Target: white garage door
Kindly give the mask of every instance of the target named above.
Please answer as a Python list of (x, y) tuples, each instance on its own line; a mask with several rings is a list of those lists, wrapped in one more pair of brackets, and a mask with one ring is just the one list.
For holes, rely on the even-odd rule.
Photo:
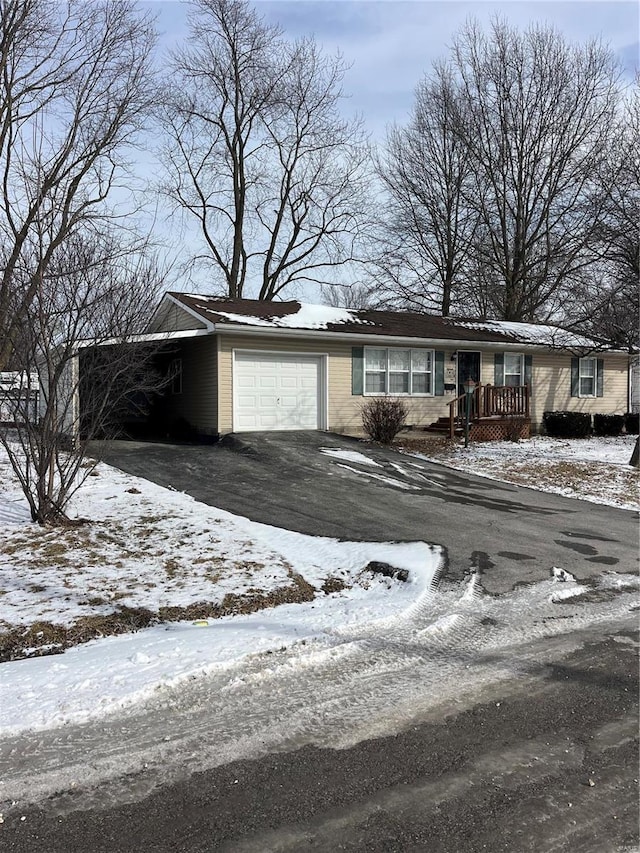
[(283, 354), (265, 354), (236, 352), (233, 389), (234, 399), (234, 431), (319, 429), (320, 424), (322, 377), (322, 358), (318, 356), (307, 356)]

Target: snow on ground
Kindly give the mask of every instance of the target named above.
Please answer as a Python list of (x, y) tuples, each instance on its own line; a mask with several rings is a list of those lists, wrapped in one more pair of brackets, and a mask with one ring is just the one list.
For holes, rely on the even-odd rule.
[(377, 467), (381, 467), (378, 463), (373, 460), (362, 453), (356, 451), (346, 450), (335, 448), (320, 448), (320, 452), (333, 458)]
[(203, 602), (222, 603), (226, 594), (256, 595), (291, 586), (293, 575), (298, 574), (318, 589), (328, 577), (335, 577), (350, 585), (369, 560), (383, 560), (399, 567), (417, 569), (431, 563), (429, 546), (340, 542), (261, 525), (200, 503), (190, 497), (125, 474), (105, 465), (99, 465), (74, 498), (71, 507), (73, 515), (90, 519), (92, 523), (68, 530), (44, 529), (30, 523), (28, 513), (14, 493), (11, 501), (0, 502), (0, 518), (7, 524), (0, 548), (0, 625), (22, 625), (44, 620), (67, 625), (84, 616), (110, 614), (116, 605), (153, 609)]
[[(48, 530), (34, 526), (4, 456), (0, 457), (0, 630), (45, 620), (70, 626), (82, 617), (111, 613), (122, 605), (152, 609), (203, 602), (221, 603), (227, 594), (259, 595), (290, 586), (299, 575), (319, 591), (313, 601), (217, 619), (166, 622), (137, 632), (90, 641), (59, 654), (0, 664), (0, 729), (6, 733), (83, 721), (143, 701), (159, 689), (233, 665), (238, 659), (306, 643), (310, 662), (321, 654), (339, 654), (339, 633), (356, 628), (369, 629), (382, 620), (404, 618), (428, 592), (441, 557), (438, 549), (423, 543), (360, 543), (313, 537), (254, 523), (100, 464), (74, 498), (72, 512), (90, 522), (77, 528)], [(539, 437), (517, 443), (484, 443), (432, 455), (435, 461), (480, 474), (618, 506), (637, 506), (637, 479), (628, 466), (633, 437), (614, 439), (560, 440)], [(370, 560), (381, 560), (410, 571), (409, 583), (360, 574)], [(373, 461), (353, 450), (327, 453), (345, 462)], [(319, 590), (327, 578), (339, 578), (347, 588), (327, 595)]]
[[(0, 731), (59, 725), (100, 715), (149, 696), (154, 690), (209, 671), (242, 657), (317, 638), (329, 642), (335, 631), (398, 615), (408, 610), (429, 587), (440, 561), (440, 549), (423, 543), (364, 543), (314, 537), (255, 523), (100, 464), (73, 499), (72, 513), (91, 522), (73, 529), (44, 529), (32, 524), (4, 458), (0, 456), (0, 519), (4, 534), (0, 542), (0, 631), (44, 620), (70, 626), (85, 616), (107, 615), (122, 605), (152, 609), (202, 602), (221, 603), (227, 593), (257, 595), (291, 586), (298, 575), (318, 591), (313, 601), (258, 611), (249, 615), (162, 624), (135, 633), (100, 639), (70, 649), (61, 654), (0, 664)], [(407, 584), (361, 572), (372, 559), (410, 570)], [(339, 578), (347, 588), (328, 595), (320, 590), (326, 578)]]
[[(416, 455), (456, 469), (491, 478), (584, 500), (634, 510), (640, 509), (640, 500), (638, 471), (628, 465), (636, 436), (600, 437), (581, 439), (561, 439), (538, 436), (518, 442), (493, 442), (471, 443), (467, 449), (460, 445), (443, 445), (433, 442), (431, 451), (428, 441), (421, 443)], [(411, 452), (411, 443), (407, 441), (404, 448)]]
[[(398, 581), (372, 582), (368, 588), (358, 585), (348, 591), (320, 597), (313, 602), (283, 605), (246, 615), (191, 622), (164, 623), (138, 632), (105, 638), (68, 649), (64, 654), (3, 663), (0, 667), (0, 732), (7, 734), (27, 729), (42, 729), (99, 717), (150, 697), (154, 692), (229, 666), (241, 658), (315, 640), (314, 650), (328, 649), (339, 642), (340, 631), (374, 623), (406, 611), (427, 588), (438, 564), (436, 553), (419, 543), (404, 546), (401, 562), (412, 569), (412, 581), (404, 585)], [(389, 545), (385, 555), (401, 556)], [(383, 556), (373, 549), (368, 556)]]

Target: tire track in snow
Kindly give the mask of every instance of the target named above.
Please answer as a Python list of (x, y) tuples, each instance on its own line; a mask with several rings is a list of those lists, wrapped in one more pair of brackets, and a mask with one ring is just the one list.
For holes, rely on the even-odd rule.
[(161, 784), (239, 758), (251, 758), (308, 744), (344, 747), (370, 737), (394, 732), (444, 703), (461, 704), (488, 685), (541, 666), (546, 656), (541, 641), (576, 633), (595, 624), (636, 622), (629, 610), (635, 601), (634, 590), (620, 590), (604, 600), (575, 600), (567, 593), (585, 590), (573, 581), (562, 584), (563, 596), (553, 599), (561, 584), (553, 579), (498, 598), (483, 593), (479, 574), (473, 573), (465, 583), (443, 589), (436, 582), (402, 615), (351, 628), (338, 628), (324, 639), (297, 644), (279, 652), (242, 659), (230, 667), (170, 689), (159, 690), (150, 702), (94, 723), (12, 737), (1, 743), (5, 771), (0, 800), (34, 802), (61, 791), (48, 805), (60, 812), (139, 799)]

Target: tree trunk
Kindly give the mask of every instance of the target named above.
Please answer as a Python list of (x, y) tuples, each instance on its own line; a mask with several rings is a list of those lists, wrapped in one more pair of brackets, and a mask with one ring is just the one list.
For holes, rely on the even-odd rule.
[(639, 468), (640, 466), (640, 434), (636, 440), (636, 441), (629, 464), (634, 467)]

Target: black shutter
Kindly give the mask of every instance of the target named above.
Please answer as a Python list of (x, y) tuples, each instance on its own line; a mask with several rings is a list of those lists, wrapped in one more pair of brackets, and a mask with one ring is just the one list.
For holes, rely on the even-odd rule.
[(352, 395), (362, 396), (364, 392), (364, 357), (363, 352), (364, 348), (360, 346), (361, 347), (352, 347)]
[(596, 397), (603, 397), (604, 387), (604, 359), (597, 359), (596, 386)]
[(504, 385), (504, 353), (496, 353), (494, 357), (494, 385), (499, 387)]
[(524, 384), (529, 386), (530, 390), (532, 389), (532, 355), (524, 355)]
[(444, 357), (445, 355), (443, 351), (435, 351), (435, 371), (434, 392), (436, 396), (444, 396)]

